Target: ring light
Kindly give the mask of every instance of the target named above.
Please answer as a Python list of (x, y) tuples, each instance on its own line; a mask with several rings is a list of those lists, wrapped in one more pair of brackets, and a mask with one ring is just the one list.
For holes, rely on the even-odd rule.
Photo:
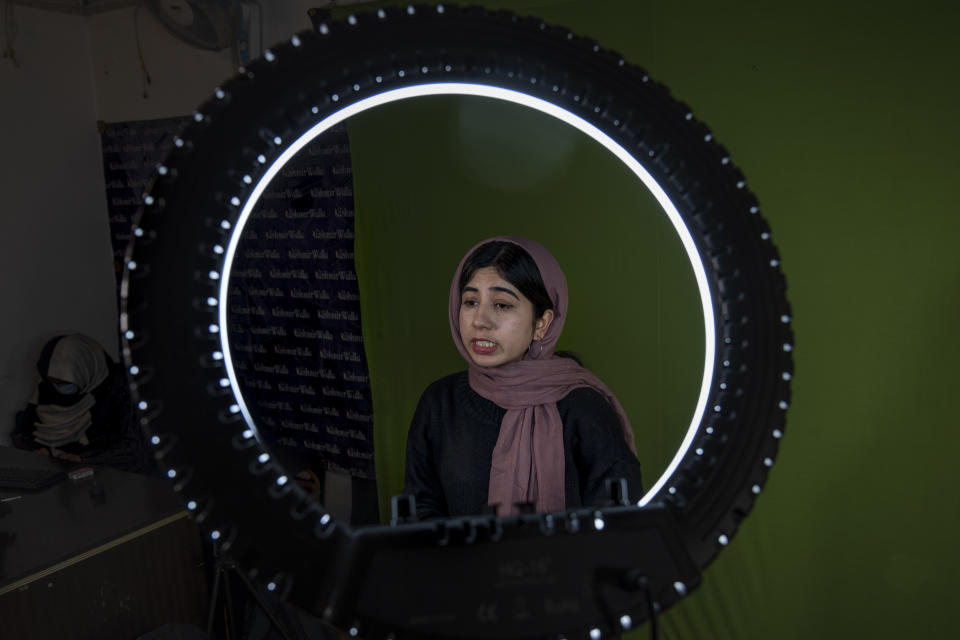
[[(297, 36), (241, 71), (198, 110), (155, 177), (135, 226), (121, 291), (123, 350), (142, 425), (148, 429), (160, 463), (210, 538), (219, 542), (265, 588), (361, 636), (528, 637), (602, 637), (628, 629), (678, 600), (698, 583), (700, 572), (729, 541), (761, 490), (782, 434), (792, 374), (790, 315), (778, 255), (746, 181), (706, 127), (643, 71), (592, 42), (531, 18), (440, 6), (379, 10)], [(233, 370), (226, 320), (227, 284), (240, 235), (263, 191), (288, 160), (322, 132), (353, 115), (389, 102), (440, 94), (474, 95), (517, 103), (558, 118), (590, 136), (626, 164), (656, 198), (679, 235), (693, 268), (703, 309), (706, 348), (700, 394), (691, 425), (669, 467), (637, 505), (501, 518), (477, 517), (354, 529), (336, 520), (292, 482), (262, 444)], [(519, 598), (530, 598), (534, 617), (503, 614)], [(472, 585), (455, 596), (445, 584), (466, 576)]]
[(658, 202), (677, 232), (693, 269), (703, 312), (705, 347), (703, 371), (698, 399), (693, 417), (679, 448), (667, 469), (638, 502), (638, 507), (647, 504), (665, 484), (687, 452), (703, 416), (712, 379), (715, 352), (715, 331), (712, 302), (704, 266), (691, 234), (670, 198), (644, 167), (613, 139), (582, 118), (549, 102), (521, 92), (480, 84), (447, 82), (422, 84), (380, 92), (344, 107), (311, 127), (282, 151), (266, 169), (248, 194), (235, 224), (231, 225), (230, 239), (223, 258), (223, 274), (211, 270), (210, 277), (220, 283), (218, 299), (218, 324), (223, 360), (238, 408), (251, 428), (256, 430), (255, 421), (247, 407), (233, 366), (226, 328), (228, 324), (227, 316), (230, 272), (244, 228), (262, 194), (287, 163), (316, 138), (332, 127), (367, 110), (396, 101), (426, 96), (451, 95), (487, 97), (528, 107), (560, 120), (588, 135), (618, 158), (641, 180)]

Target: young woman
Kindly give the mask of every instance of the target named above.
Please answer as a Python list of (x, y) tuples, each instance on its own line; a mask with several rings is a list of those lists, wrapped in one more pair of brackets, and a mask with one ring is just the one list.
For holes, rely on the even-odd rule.
[(572, 358), (553, 354), (567, 315), (567, 282), (556, 260), (539, 243), (519, 237), (497, 237), (475, 246), (459, 264), (450, 291), (449, 316), (454, 343), (469, 365), (467, 370), (438, 380), (425, 390), (415, 413), (407, 440), (405, 493), (415, 496), (418, 518), (482, 514), (494, 508), (499, 516), (514, 513), (530, 503), (539, 512), (586, 506), (601, 506), (609, 500), (608, 480), (626, 479), (630, 500), (636, 501), (642, 493), (640, 471), (629, 422), (619, 402), (601, 381)]

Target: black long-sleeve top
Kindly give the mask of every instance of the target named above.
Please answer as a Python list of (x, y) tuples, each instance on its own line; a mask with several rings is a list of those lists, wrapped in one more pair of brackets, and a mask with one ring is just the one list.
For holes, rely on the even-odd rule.
[[(489, 478), (492, 455), (506, 410), (476, 393), (469, 385), (468, 375), (465, 371), (442, 378), (430, 385), (422, 394), (409, 431), (406, 448), (405, 493), (415, 496), (417, 518), (474, 515), (487, 512)], [(605, 479), (627, 479), (630, 500), (635, 502), (642, 494), (640, 463), (628, 447), (617, 414), (603, 396), (591, 387), (576, 388), (556, 404), (563, 424), (565, 462), (565, 491), (567, 508), (602, 506), (609, 501)]]

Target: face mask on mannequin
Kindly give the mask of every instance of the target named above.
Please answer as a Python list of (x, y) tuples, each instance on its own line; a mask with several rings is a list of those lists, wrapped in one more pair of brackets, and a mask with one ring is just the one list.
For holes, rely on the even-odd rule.
[(79, 387), (75, 383), (67, 382), (51, 382), (52, 385), (57, 392), (64, 395), (71, 395), (75, 394), (79, 391)]

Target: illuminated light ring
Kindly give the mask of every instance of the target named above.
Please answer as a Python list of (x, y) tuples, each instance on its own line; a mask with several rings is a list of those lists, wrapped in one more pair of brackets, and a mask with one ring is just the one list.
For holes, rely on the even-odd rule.
[[(779, 256), (746, 181), (704, 125), (640, 69), (592, 42), (532, 19), (452, 7), (445, 11), (389, 9), (354, 17), (352, 24), (332, 22), (273, 50), (272, 60), (255, 61), (218, 89), (176, 140), (173, 152), (158, 169), (137, 218), (121, 286), (122, 355), (128, 372), (140, 423), (152, 432), (150, 441), (164, 471), (170, 470), (189, 510), (208, 536), (217, 531), (231, 546), (231, 554), (264, 590), (273, 582), (275, 591), (342, 628), (368, 638), (424, 634), (456, 638), (468, 625), (438, 628), (403, 617), (431, 599), (424, 594), (471, 574), (467, 588), (486, 593), (494, 588), (483, 573), (516, 550), (562, 558), (579, 594), (614, 548), (617, 560), (641, 567), (667, 561), (668, 567), (644, 584), (645, 598), (610, 604), (604, 612), (582, 599), (579, 612), (554, 633), (583, 638), (595, 629), (605, 637), (665, 609), (698, 586), (701, 572), (731, 540), (762, 489), (783, 435), (793, 373), (791, 317)], [(714, 341), (705, 402), (669, 472), (651, 490), (643, 508), (616, 507), (478, 521), (463, 519), (354, 530), (336, 521), (278, 467), (243, 414), (220, 325), (230, 261), (224, 257), (254, 191), (287, 148), (276, 141), (297, 141), (316, 125), (377, 93), (447, 82), (525, 95), (579, 118), (629, 152), (664, 193), (692, 239), (709, 295)], [(500, 637), (543, 636), (542, 630), (501, 629)], [(388, 601), (377, 600), (375, 585), (393, 584)], [(383, 565), (371, 561), (399, 548), (403, 553)], [(477, 553), (446, 553), (472, 544)], [(435, 560), (412, 566), (409, 556)]]
[(670, 478), (691, 446), (704, 414), (712, 384), (715, 359), (715, 333), (713, 304), (703, 263), (690, 232), (669, 196), (644, 167), (621, 145), (589, 122), (554, 104), (528, 94), (499, 87), (480, 84), (450, 82), (421, 84), (382, 92), (349, 105), (318, 122), (287, 147), (267, 168), (248, 196), (235, 223), (224, 258), (224, 264), (219, 293), (219, 318), (222, 351), (232, 390), (247, 424), (256, 429), (255, 422), (246, 404), (234, 371), (227, 330), (229, 279), (233, 261), (243, 230), (259, 199), (274, 178), (291, 159), (321, 134), (336, 125), (367, 110), (401, 100), (440, 95), (476, 96), (496, 99), (528, 107), (560, 120), (584, 133), (607, 149), (620, 160), (641, 180), (658, 202), (678, 234), (693, 269), (703, 312), (704, 328), (704, 362), (700, 388), (693, 416), (680, 446), (666, 469), (638, 502), (636, 506), (643, 506), (650, 502)]

